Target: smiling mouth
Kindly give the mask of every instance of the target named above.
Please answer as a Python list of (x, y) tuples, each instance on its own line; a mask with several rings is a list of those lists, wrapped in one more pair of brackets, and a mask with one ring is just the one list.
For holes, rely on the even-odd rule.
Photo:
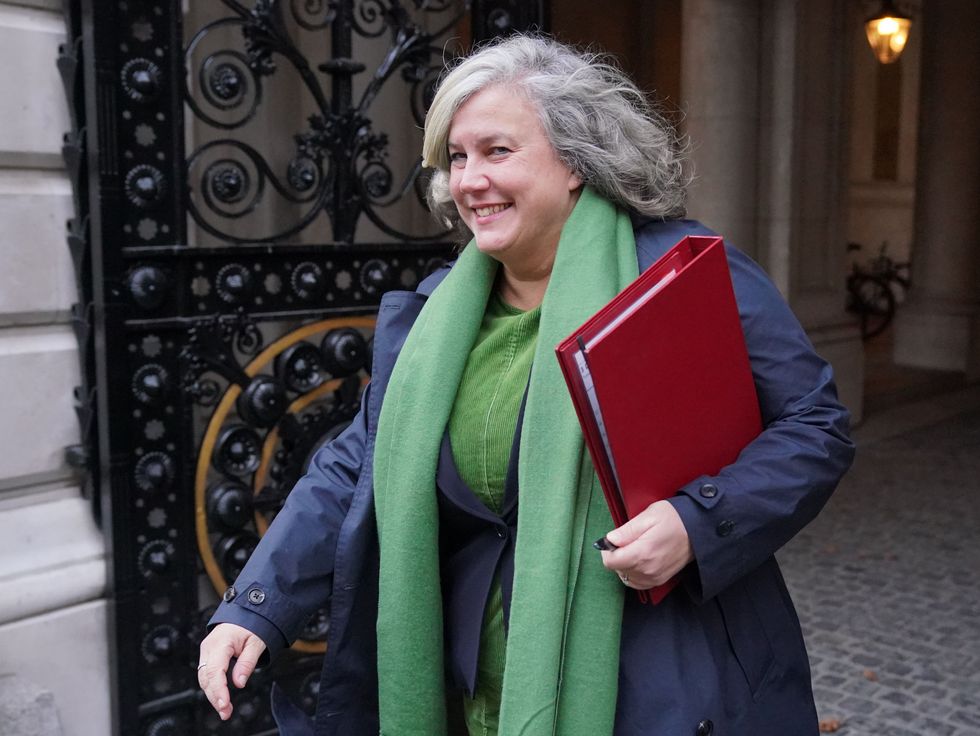
[(498, 213), (510, 207), (512, 204), (499, 204), (490, 206), (473, 208), (475, 213), (480, 217), (484, 217)]

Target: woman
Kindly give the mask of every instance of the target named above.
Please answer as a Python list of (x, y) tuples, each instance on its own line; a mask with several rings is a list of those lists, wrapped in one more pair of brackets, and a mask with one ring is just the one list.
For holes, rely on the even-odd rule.
[[(461, 695), (469, 734), (596, 736), (817, 733), (808, 666), (799, 624), (772, 554), (817, 514), (852, 459), (847, 413), (837, 400), (830, 369), (815, 353), (785, 303), (758, 267), (734, 248), (727, 251), (765, 428), (732, 465), (713, 476), (701, 476), (614, 531), (553, 352), (554, 346), (684, 235), (709, 232), (697, 223), (673, 219), (683, 214), (683, 181), (675, 143), (632, 83), (616, 70), (552, 41), (520, 36), (482, 49), (455, 67), (442, 82), (427, 116), (423, 157), (434, 169), (429, 202), (446, 223), (463, 225), (475, 238), (453, 266), (431, 276), (413, 293), (388, 293), (379, 312), (371, 387), (353, 427), (320, 451), (212, 620), (214, 629), (201, 645), (200, 683), (223, 719), (232, 713), (224, 673), (235, 655), (233, 682), (241, 688), (266, 648), (273, 654), (295, 638), (310, 612), (329, 598), (332, 616), (315, 725), (300, 726), (296, 712), (277, 701), (281, 733), (374, 734), (446, 734), (446, 711)], [(656, 607), (639, 604), (626, 588), (648, 589), (679, 573), (684, 583)], [(598, 554), (590, 544), (604, 535), (619, 549)]]

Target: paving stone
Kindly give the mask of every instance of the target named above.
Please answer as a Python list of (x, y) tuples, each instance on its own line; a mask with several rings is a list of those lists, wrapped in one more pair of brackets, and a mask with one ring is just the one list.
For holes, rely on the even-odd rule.
[(980, 736), (980, 587), (975, 570), (980, 569), (980, 545), (976, 541), (980, 512), (971, 480), (980, 477), (980, 413), (975, 412), (859, 447), (856, 464), (819, 517), (779, 553), (779, 559), (799, 613), (809, 651), (818, 714), (842, 721), (841, 736)]
[(866, 652), (859, 652), (851, 656), (851, 661), (858, 666), (869, 668), (877, 668), (881, 666), (883, 662), (882, 657)]
[(943, 688), (927, 684), (917, 686), (914, 690), (915, 694), (924, 697), (936, 700), (942, 699), (946, 695), (946, 691)]
[(951, 698), (953, 706), (963, 708), (980, 714), (980, 699), (975, 694), (967, 695), (963, 693), (954, 693)]
[(820, 685), (830, 687), (837, 687), (844, 684), (847, 680), (843, 677), (830, 674), (824, 674), (813, 681), (815, 685), (819, 684)]
[(917, 680), (924, 682), (940, 682), (948, 678), (948, 674), (943, 672), (936, 668), (931, 666), (926, 666), (917, 673)]
[(883, 736), (922, 736), (922, 732), (915, 730), (910, 730), (904, 727), (892, 724), (886, 726), (881, 730), (877, 732)]
[(920, 717), (913, 720), (909, 725), (916, 729), (918, 734), (927, 734), (930, 736), (954, 736), (958, 730), (956, 726), (933, 719)]
[(954, 710), (951, 715), (951, 721), (954, 723), (972, 727), (977, 729), (977, 732), (980, 733), (980, 714), (975, 711)]
[(849, 695), (840, 700), (840, 706), (850, 712), (867, 714), (875, 712), (879, 706), (871, 700)]
[(911, 691), (915, 683), (911, 680), (895, 678), (891, 676), (886, 675), (881, 678), (882, 685), (901, 691)]
[(851, 678), (846, 689), (849, 693), (857, 695), (869, 697), (877, 693), (881, 687), (880, 683), (869, 680), (862, 675), (858, 674)]
[(920, 700), (918, 707), (919, 711), (923, 715), (949, 720), (951, 714), (953, 710), (953, 706), (948, 701), (930, 700)]
[(884, 722), (908, 724), (913, 720), (917, 718), (918, 714), (907, 709), (903, 709), (890, 707), (884, 707), (875, 714)]
[(890, 661), (885, 663), (882, 667), (883, 670), (891, 674), (903, 675), (907, 675), (913, 671), (913, 666), (905, 662), (897, 661)]

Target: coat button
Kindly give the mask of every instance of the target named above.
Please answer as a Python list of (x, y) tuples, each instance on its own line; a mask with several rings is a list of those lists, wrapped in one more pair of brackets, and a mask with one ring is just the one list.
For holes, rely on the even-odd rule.
[(259, 589), (251, 589), (248, 594), (248, 599), (251, 604), (258, 605), (263, 603), (266, 597), (265, 593)]
[(716, 530), (718, 535), (722, 537), (728, 536), (735, 528), (735, 522), (729, 520), (725, 520), (720, 522)]
[(237, 589), (233, 586), (229, 586), (224, 592), (222, 596), (223, 601), (227, 603), (232, 601), (237, 595)]
[(713, 498), (717, 495), (718, 491), (717, 487), (711, 483), (705, 483), (700, 487), (699, 492), (702, 497), (707, 498)]
[(506, 535), (504, 531), (498, 528), (496, 531), (497, 537), (503, 539)]
[(704, 719), (697, 724), (696, 736), (710, 736), (713, 731), (713, 722), (709, 719)]

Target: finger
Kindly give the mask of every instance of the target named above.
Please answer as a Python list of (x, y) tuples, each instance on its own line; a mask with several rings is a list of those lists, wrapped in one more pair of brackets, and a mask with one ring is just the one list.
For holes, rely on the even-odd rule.
[(244, 687), (255, 668), (259, 658), (265, 649), (265, 645), (259, 637), (253, 635), (248, 638), (242, 651), (238, 658), (233, 670), (232, 680), (236, 687), (240, 688)]
[(661, 555), (662, 535), (660, 531), (660, 525), (654, 524), (639, 537), (623, 547), (603, 554), (603, 563), (608, 569), (618, 572), (629, 572), (631, 577), (638, 577), (654, 572), (650, 565), (657, 566), (657, 561)]
[(600, 552), (602, 563), (608, 570), (619, 573), (628, 569), (635, 564), (636, 550), (628, 548), (619, 548), (619, 549)]
[(620, 567), (624, 566), (632, 568), (631, 579), (635, 578), (638, 587), (643, 588), (662, 584), (671, 578), (693, 560), (693, 551), (685, 526), (669, 503), (658, 515), (658, 520), (645, 534), (626, 547), (619, 558), (611, 560), (611, 564)]
[(226, 670), (209, 664), (199, 671), (198, 675), (201, 686), (209, 702), (222, 720), (226, 720), (230, 717), (232, 710), (229, 693), (226, 681)]
[(642, 566), (652, 553), (651, 543), (656, 537), (656, 525), (651, 525), (633, 539), (614, 550), (602, 553), (604, 565), (609, 569), (617, 571), (625, 571)]
[(611, 550), (600, 552), (603, 565), (611, 571), (619, 573), (627, 569), (629, 565), (624, 560), (623, 555), (617, 554), (620, 550)]
[(644, 550), (640, 550), (640, 545), (632, 543), (629, 545), (610, 552), (603, 553), (603, 564), (609, 569), (618, 573), (626, 572), (636, 567), (641, 561), (644, 555)]
[(230, 696), (227, 684), (227, 672), (231, 659), (235, 653), (235, 645), (230, 641), (226, 641), (217, 646), (205, 648), (202, 643), (201, 654), (201, 661), (205, 665), (198, 670), (198, 680), (207, 698), (222, 720), (230, 718), (233, 709), (230, 700)]
[(643, 551), (640, 549), (641, 545), (636, 544), (636, 539), (634, 542), (614, 550), (606, 551), (601, 552), (603, 565), (608, 569), (618, 573), (625, 572), (636, 566), (642, 557)]
[(606, 535), (606, 539), (621, 548), (628, 545), (643, 535), (656, 521), (658, 514), (657, 503), (653, 504), (621, 526), (613, 530)]

